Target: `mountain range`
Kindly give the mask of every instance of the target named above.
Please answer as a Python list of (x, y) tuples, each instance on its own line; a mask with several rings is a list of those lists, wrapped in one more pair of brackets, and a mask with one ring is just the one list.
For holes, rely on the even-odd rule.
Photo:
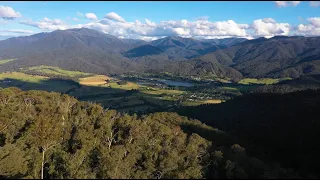
[(13, 58), (17, 60), (0, 65), (0, 72), (12, 70), (16, 70), (22, 67), (44, 65), (57, 66), (67, 70), (77, 70), (86, 72), (108, 74), (119, 74), (129, 72), (147, 72), (151, 73), (168, 72), (176, 75), (191, 76), (208, 76), (224, 78), (228, 78), (237, 81), (245, 77), (255, 78), (268, 77), (276, 78), (287, 77), (297, 78), (303, 75), (311, 75), (320, 74), (320, 37), (284, 36), (276, 36), (272, 38), (260, 38), (249, 40), (242, 38), (213, 39), (201, 40), (176, 36), (171, 36), (148, 42), (142, 40), (128, 39), (121, 39), (114, 36), (90, 29), (84, 28), (78, 29), (58, 30), (48, 33), (41, 33), (29, 36), (12, 38), (0, 41), (0, 59), (9, 59)]

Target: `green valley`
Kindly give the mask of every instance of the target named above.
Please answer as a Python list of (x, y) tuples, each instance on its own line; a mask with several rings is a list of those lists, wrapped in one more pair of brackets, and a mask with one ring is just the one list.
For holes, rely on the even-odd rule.
[(220, 103), (235, 96), (240, 95), (244, 92), (243, 89), (247, 89), (255, 86), (239, 84), (235, 83), (223, 82), (219, 79), (215, 81), (199, 80), (201, 79), (193, 80), (177, 79), (176, 81), (171, 77), (170, 83), (188, 83), (193, 85), (189, 87), (170, 85), (160, 81), (164, 78), (149, 75), (141, 76), (129, 76), (125, 75), (119, 76), (113, 76), (100, 75), (89, 73), (85, 73), (78, 71), (71, 71), (51, 66), (36, 66), (38, 67), (21, 68), (19, 72), (8, 72), (0, 74), (0, 87), (4, 88), (14, 86), (26, 90), (44, 90), (65, 93), (84, 101), (95, 102), (109, 108), (131, 113), (147, 113), (157, 111), (170, 111), (180, 106), (185, 106), (215, 103)]

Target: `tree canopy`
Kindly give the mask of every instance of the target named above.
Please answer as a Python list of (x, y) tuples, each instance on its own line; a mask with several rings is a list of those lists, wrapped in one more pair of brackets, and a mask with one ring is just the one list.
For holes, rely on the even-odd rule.
[(191, 178), (288, 178), (297, 176), (289, 170), (266, 164), (258, 159), (247, 154), (245, 149), (222, 131), (204, 124), (197, 120), (189, 119), (176, 113), (162, 112), (141, 116), (124, 114), (113, 110), (107, 110), (98, 104), (79, 101), (70, 96), (52, 92), (40, 91), (22, 91), (17, 88), (0, 89), (0, 178), (48, 178), (52, 179), (59, 178), (149, 178), (153, 179), (168, 178), (186, 179)]

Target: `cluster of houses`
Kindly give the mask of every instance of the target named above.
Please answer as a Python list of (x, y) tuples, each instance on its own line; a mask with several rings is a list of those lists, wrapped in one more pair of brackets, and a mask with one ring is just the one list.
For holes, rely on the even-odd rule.
[(214, 97), (209, 96), (211, 95), (200, 93), (192, 93), (194, 94), (189, 95), (191, 94), (187, 95), (190, 97), (187, 97), (187, 101), (191, 101), (204, 100), (212, 99)]
[(0, 83), (11, 83), (13, 81), (9, 80), (0, 80)]

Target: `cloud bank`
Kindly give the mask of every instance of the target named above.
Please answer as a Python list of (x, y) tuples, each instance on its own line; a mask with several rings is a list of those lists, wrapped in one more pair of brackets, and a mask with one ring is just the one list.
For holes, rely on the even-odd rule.
[(97, 20), (98, 19), (96, 15), (93, 13), (86, 13), (85, 16), (86, 19), (93, 20)]
[(168, 36), (177, 36), (209, 39), (214, 38), (239, 37), (251, 39), (264, 36), (265, 37), (270, 37), (280, 35), (286, 36), (291, 35), (318, 36), (320, 35), (320, 17), (314, 17), (307, 19), (307, 23), (293, 26), (285, 22), (278, 22), (271, 18), (267, 18), (254, 20), (251, 24), (242, 24), (238, 23), (233, 20), (219, 21), (213, 22), (208, 20), (208, 17), (201, 17), (193, 21), (189, 21), (185, 19), (179, 20), (175, 20), (161, 21), (157, 23), (147, 19), (143, 21), (136, 20), (132, 22), (128, 22), (122, 17), (114, 12), (110, 12), (101, 19), (98, 19), (96, 15), (92, 13), (85, 14), (86, 19), (95, 20), (84, 24), (70, 25), (59, 19), (53, 19), (45, 18), (39, 21), (22, 21), (19, 23), (38, 28), (44, 31), (62, 30), (74, 28), (90, 28), (122, 38), (140, 39), (147, 40), (152, 40)]
[(21, 15), (18, 11), (17, 13), (13, 8), (6, 6), (2, 6), (1, 4), (0, 9), (0, 18), (7, 20), (11, 20), (21, 17)]
[(309, 3), (311, 7), (319, 7), (320, 5), (320, 1), (310, 1)]
[(107, 14), (106, 13), (105, 18), (119, 22), (124, 22), (122, 23), (127, 22), (123, 19), (125, 18), (123, 18), (117, 14), (113, 12), (111, 12)]
[(298, 6), (296, 5), (300, 4), (300, 1), (274, 1), (277, 7), (283, 7), (294, 6)]

